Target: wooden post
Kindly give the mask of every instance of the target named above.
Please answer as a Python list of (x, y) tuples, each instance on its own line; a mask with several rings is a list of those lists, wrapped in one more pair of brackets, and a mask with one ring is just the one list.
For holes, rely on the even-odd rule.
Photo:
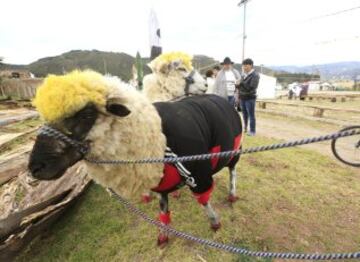
[(318, 117), (323, 117), (324, 111), (324, 109), (320, 108), (314, 108), (313, 116)]

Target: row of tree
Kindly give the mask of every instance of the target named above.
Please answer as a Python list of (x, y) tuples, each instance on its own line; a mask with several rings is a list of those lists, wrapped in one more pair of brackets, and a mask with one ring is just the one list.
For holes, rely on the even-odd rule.
[(275, 76), (280, 84), (286, 86), (289, 84), (296, 82), (300, 82), (316, 81), (320, 81), (320, 75), (316, 74), (296, 73), (292, 73), (282, 72), (280, 73), (276, 73)]

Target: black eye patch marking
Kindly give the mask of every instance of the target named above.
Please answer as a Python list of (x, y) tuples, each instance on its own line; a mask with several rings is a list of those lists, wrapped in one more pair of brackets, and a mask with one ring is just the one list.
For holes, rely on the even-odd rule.
[(95, 123), (96, 120), (98, 115), (98, 112), (94, 104), (89, 104), (83, 109), (78, 112), (74, 115), (65, 119), (62, 123), (62, 129), (65, 129), (66, 133), (71, 137), (78, 140), (83, 140), (89, 132)]

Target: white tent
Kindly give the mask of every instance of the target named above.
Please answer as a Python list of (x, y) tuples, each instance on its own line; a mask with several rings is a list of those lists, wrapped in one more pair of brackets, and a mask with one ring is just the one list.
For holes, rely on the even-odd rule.
[(309, 83), (308, 81), (309, 87), (309, 89), (307, 90), (312, 91), (319, 91), (320, 89), (320, 82), (318, 81), (310, 81)]
[(274, 77), (262, 74), (260, 74), (260, 79), (257, 91), (257, 97), (260, 99), (275, 99), (276, 97), (276, 91), (277, 79)]

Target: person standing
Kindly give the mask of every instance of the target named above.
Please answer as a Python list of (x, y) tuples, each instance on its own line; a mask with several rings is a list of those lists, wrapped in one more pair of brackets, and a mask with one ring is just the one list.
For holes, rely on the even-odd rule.
[(212, 70), (214, 74), (215, 79), (216, 78), (218, 73), (221, 69), (219, 65), (215, 65), (217, 66), (214, 66)]
[(215, 81), (214, 90), (214, 94), (218, 95), (228, 100), (231, 105), (235, 106), (235, 85), (239, 83), (241, 78), (240, 74), (237, 70), (233, 68), (233, 64), (234, 64), (229, 57), (226, 57), (221, 65), (223, 66), (222, 70), (218, 73)]
[(214, 74), (213, 70), (208, 70), (206, 73), (206, 81), (207, 89), (206, 94), (213, 94), (214, 92), (215, 77)]
[(250, 126), (250, 132), (248, 132), (248, 135), (253, 136), (256, 134), (256, 124), (255, 111), (256, 99), (257, 95), (256, 95), (259, 82), (260, 78), (259, 74), (253, 68), (254, 64), (252, 60), (248, 58), (243, 61), (242, 65), (244, 74), (239, 85), (239, 91), (238, 89), (240, 103), (242, 109), (243, 117), (245, 124), (245, 130), (248, 131), (248, 122)]

